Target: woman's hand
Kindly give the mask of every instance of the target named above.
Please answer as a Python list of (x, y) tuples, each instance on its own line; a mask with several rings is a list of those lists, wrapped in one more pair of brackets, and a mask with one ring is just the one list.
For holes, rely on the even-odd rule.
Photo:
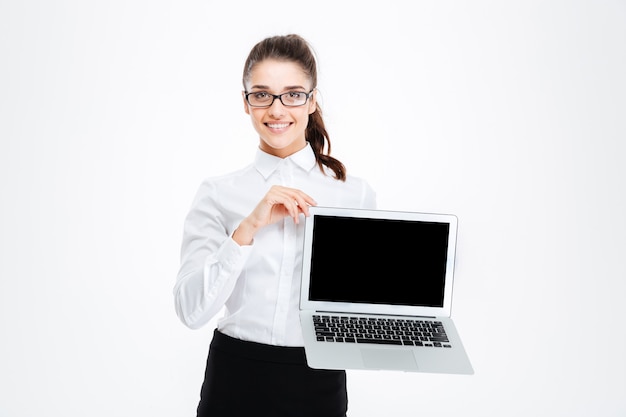
[(316, 204), (315, 200), (300, 190), (276, 185), (271, 187), (268, 192), (255, 208), (251, 214), (245, 218), (233, 234), (233, 239), (240, 245), (247, 245), (251, 243), (256, 232), (263, 227), (277, 222), (288, 216), (292, 217), (295, 223), (299, 223), (299, 217), (301, 213), (308, 217), (309, 213), (308, 208)]

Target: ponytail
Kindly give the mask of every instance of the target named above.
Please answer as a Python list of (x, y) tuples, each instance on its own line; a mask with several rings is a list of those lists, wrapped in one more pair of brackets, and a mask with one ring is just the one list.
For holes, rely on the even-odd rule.
[[(316, 111), (309, 115), (308, 124), (305, 133), (306, 138), (314, 152), (319, 168), (324, 172), (324, 165), (334, 172), (334, 176), (337, 180), (346, 181), (346, 169), (343, 163), (336, 159), (330, 156), (331, 150), (331, 144), (324, 123), (320, 106), (316, 103)], [(325, 153), (325, 148), (327, 148)]]

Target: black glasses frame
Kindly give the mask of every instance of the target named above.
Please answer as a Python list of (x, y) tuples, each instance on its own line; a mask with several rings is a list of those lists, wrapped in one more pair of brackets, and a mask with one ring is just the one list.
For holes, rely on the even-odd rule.
[(266, 92), (264, 93), (272, 96), (272, 100), (269, 104), (260, 106), (250, 103), (249, 96), (259, 92), (250, 92), (244, 91), (244, 95), (248, 104), (253, 107), (258, 108), (267, 108), (272, 106), (276, 98), (278, 98), (282, 105), (286, 107), (299, 107), (305, 105), (311, 96), (312, 92), (316, 89), (313, 89), (306, 93), (306, 98), (303, 104), (293, 105), (285, 104), (282, 99), (282, 96), (289, 94), (294, 93), (294, 91), (282, 93), (283, 94), (276, 95)]

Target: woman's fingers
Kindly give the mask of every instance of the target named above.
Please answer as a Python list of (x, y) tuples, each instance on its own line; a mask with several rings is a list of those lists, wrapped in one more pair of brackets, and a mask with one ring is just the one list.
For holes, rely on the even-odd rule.
[(309, 216), (309, 207), (317, 204), (313, 198), (302, 192), (298, 190), (295, 191), (299, 191), (298, 192), (294, 199), (296, 205), (298, 209), (298, 214), (302, 212), (305, 216)]
[(268, 225), (279, 221), (288, 216), (292, 218), (297, 225), (299, 222), (299, 216), (302, 212), (305, 216), (309, 216), (309, 207), (317, 204), (314, 199), (305, 193), (297, 189), (279, 186), (273, 186), (271, 188), (249, 216), (245, 218), (233, 234), (233, 239), (241, 245), (246, 245), (251, 243), (258, 230)]
[(309, 214), (308, 207), (316, 204), (314, 199), (300, 190), (281, 186), (273, 186), (267, 194), (266, 199), (267, 203), (272, 207), (272, 212), (277, 215), (277, 218), (273, 218), (271, 222), (277, 221), (286, 215), (288, 215), (294, 219), (294, 222), (299, 223), (299, 214), (302, 213), (307, 217)]

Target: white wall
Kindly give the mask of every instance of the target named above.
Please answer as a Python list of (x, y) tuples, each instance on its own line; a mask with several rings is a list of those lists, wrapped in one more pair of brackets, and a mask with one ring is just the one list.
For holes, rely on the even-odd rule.
[(626, 145), (626, 3), (622, 1), (400, 1), (234, 2), (146, 0), (81, 1), (1, 1), (0, 7), (0, 416), (194, 416), (212, 327), (189, 331), (175, 317), (171, 292), (177, 271), (182, 222), (200, 180), (238, 168), (250, 161), (258, 141), (242, 106), (240, 78), (243, 62), (251, 46), (265, 36), (297, 32), (309, 39), (319, 54), (323, 103), (335, 155), (378, 190), (380, 208), (451, 212), (460, 217), (454, 317), (477, 374), (468, 377), (390, 372), (349, 372), (350, 416), (422, 415), (443, 416), (626, 416), (625, 304), (626, 200)]

